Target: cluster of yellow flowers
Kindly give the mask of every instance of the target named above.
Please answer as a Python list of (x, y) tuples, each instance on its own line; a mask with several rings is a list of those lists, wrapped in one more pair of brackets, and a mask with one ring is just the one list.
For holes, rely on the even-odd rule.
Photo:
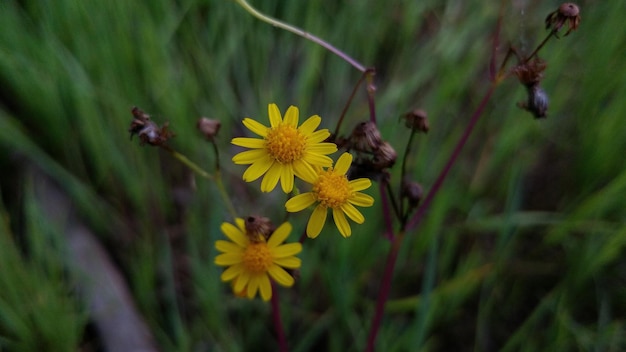
[[(344, 152), (333, 166), (333, 161), (328, 155), (338, 151), (337, 144), (324, 142), (331, 134), (327, 129), (316, 130), (322, 121), (318, 115), (311, 116), (299, 126), (299, 109), (293, 105), (289, 107), (283, 118), (276, 104), (268, 104), (269, 127), (249, 118), (243, 120), (243, 125), (261, 138), (240, 137), (232, 139), (232, 144), (250, 149), (235, 155), (232, 160), (235, 164), (250, 165), (243, 174), (243, 179), (249, 183), (262, 177), (261, 192), (272, 192), (280, 182), (283, 192), (291, 193), (294, 188), (294, 181), (296, 177), (311, 185), (311, 190), (290, 198), (285, 205), (287, 212), (299, 212), (315, 204), (306, 228), (307, 237), (314, 238), (319, 235), (326, 221), (328, 209), (332, 210), (334, 221), (341, 235), (348, 238), (351, 234), (351, 228), (346, 217), (359, 224), (364, 222), (364, 216), (355, 206), (368, 207), (374, 204), (372, 196), (359, 192), (371, 187), (371, 181), (365, 177), (349, 181), (347, 174), (352, 162), (352, 155)], [(294, 269), (300, 268), (300, 260), (294, 256), (301, 251), (301, 243), (281, 245), (291, 232), (291, 225), (285, 222), (266, 238), (262, 236), (250, 238), (250, 232), (244, 225), (244, 219), (236, 219), (237, 226), (227, 223), (222, 224), (222, 232), (233, 242), (217, 241), (216, 248), (222, 253), (216, 259), (216, 264), (229, 267), (221, 275), (222, 281), (233, 281), (233, 291), (253, 299), (259, 289), (263, 300), (271, 299), (271, 286), (268, 275), (281, 285), (290, 287), (295, 281), (283, 268)]]

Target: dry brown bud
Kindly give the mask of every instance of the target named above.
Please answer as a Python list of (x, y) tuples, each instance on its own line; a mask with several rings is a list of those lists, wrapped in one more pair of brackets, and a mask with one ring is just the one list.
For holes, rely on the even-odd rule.
[(512, 71), (518, 78), (521, 83), (528, 87), (536, 85), (543, 79), (543, 71), (546, 69), (547, 65), (545, 61), (537, 57), (531, 61), (526, 62), (518, 65), (513, 68)]
[(426, 111), (422, 109), (416, 109), (404, 115), (405, 122), (405, 126), (415, 131), (420, 131), (426, 133), (429, 131), (429, 125), (428, 116)]
[(579, 7), (573, 3), (562, 3), (558, 9), (550, 13), (545, 19), (546, 29), (551, 29), (555, 34), (564, 26), (567, 21), (568, 24), (568, 30), (564, 35), (566, 36), (572, 31), (577, 29), (580, 23), (581, 19)]
[(350, 138), (352, 147), (358, 151), (372, 151), (378, 149), (382, 141), (381, 135), (375, 123), (369, 121), (360, 123), (354, 128)]
[(218, 133), (221, 126), (221, 122), (219, 120), (206, 118), (207, 117), (201, 117), (197, 123), (197, 128), (207, 139), (212, 140)]
[(134, 117), (133, 121), (131, 122), (129, 130), (131, 139), (132, 139), (133, 135), (137, 134), (140, 140), (140, 144), (143, 145), (147, 143), (154, 146), (159, 146), (165, 144), (166, 141), (174, 137), (174, 133), (169, 130), (167, 121), (161, 128), (154, 122), (150, 120), (150, 116), (138, 108), (134, 106), (131, 112)]
[(394, 165), (397, 158), (397, 154), (394, 148), (387, 142), (383, 142), (375, 152), (372, 162), (374, 167), (378, 170), (381, 170), (392, 167)]
[(402, 198), (406, 198), (408, 201), (411, 209), (415, 208), (420, 202), (423, 196), (423, 190), (422, 186), (418, 183), (413, 181), (407, 181), (405, 180), (402, 185), (402, 195), (401, 193)]

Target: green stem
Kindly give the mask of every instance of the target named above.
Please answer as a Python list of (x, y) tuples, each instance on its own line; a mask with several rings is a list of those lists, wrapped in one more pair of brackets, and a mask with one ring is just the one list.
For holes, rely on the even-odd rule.
[(342, 59), (347, 62), (358, 70), (365, 73), (368, 69), (366, 67), (345, 53), (318, 37), (302, 30), (301, 29), (268, 16), (260, 12), (253, 7), (245, 0), (233, 0), (245, 9), (248, 13), (261, 20), (274, 26), (288, 31), (304, 38), (318, 44), (341, 58)]

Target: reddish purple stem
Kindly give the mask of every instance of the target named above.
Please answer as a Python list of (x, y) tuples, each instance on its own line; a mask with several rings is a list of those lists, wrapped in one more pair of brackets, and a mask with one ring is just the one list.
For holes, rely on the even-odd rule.
[(288, 346), (285, 333), (283, 326), (280, 312), (279, 297), (276, 285), (272, 281), (272, 295), (271, 299), (272, 313), (273, 321), (277, 336), (279, 347), (279, 352), (288, 352)]

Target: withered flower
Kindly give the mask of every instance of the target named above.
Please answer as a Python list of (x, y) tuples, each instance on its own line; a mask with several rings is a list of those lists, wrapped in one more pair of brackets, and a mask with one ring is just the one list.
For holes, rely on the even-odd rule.
[(372, 151), (378, 149), (382, 142), (382, 138), (380, 132), (377, 127), (375, 123), (370, 121), (366, 122), (361, 122), (354, 128), (350, 137), (350, 143), (352, 147), (358, 151)]
[(374, 156), (372, 160), (373, 165), (376, 170), (380, 171), (384, 169), (392, 167), (394, 165), (397, 158), (397, 154), (394, 148), (387, 142), (383, 142), (375, 152), (374, 151)]
[(550, 13), (545, 19), (546, 29), (550, 29), (554, 32), (555, 36), (559, 30), (564, 26), (567, 21), (568, 24), (568, 31), (564, 34), (566, 36), (572, 31), (577, 29), (580, 23), (581, 19), (579, 7), (573, 3), (562, 3), (558, 9)]
[(543, 72), (546, 69), (547, 65), (545, 61), (537, 57), (535, 57), (532, 61), (524, 62), (516, 66), (512, 70), (513, 74), (517, 76), (521, 83), (528, 87), (534, 85), (538, 85), (543, 78)]
[(406, 127), (411, 129), (415, 131), (420, 131), (426, 133), (429, 131), (429, 123), (427, 113), (425, 110), (420, 109), (416, 109), (410, 112), (409, 112), (404, 115), (405, 123)]
[(527, 86), (528, 98), (526, 102), (519, 102), (518, 106), (530, 112), (537, 118), (543, 118), (547, 117), (547, 112), (549, 101), (547, 94), (538, 84)]
[(252, 243), (264, 242), (275, 231), (275, 227), (268, 218), (259, 216), (248, 216), (245, 220), (245, 225), (246, 235)]
[(402, 190), (401, 197), (408, 200), (409, 205), (410, 209), (417, 207), (422, 199), (423, 195), (423, 190), (422, 186), (418, 183), (414, 181), (410, 181), (404, 180), (402, 184)]
[(134, 117), (129, 129), (131, 140), (133, 135), (137, 134), (140, 140), (140, 144), (143, 145), (147, 143), (154, 146), (161, 146), (168, 140), (175, 136), (168, 128), (168, 121), (161, 128), (154, 122), (150, 120), (150, 116), (137, 107), (133, 107), (131, 111)]
[(201, 117), (197, 123), (197, 128), (207, 139), (212, 140), (218, 133), (221, 126), (221, 121), (214, 119), (210, 119), (206, 117)]

